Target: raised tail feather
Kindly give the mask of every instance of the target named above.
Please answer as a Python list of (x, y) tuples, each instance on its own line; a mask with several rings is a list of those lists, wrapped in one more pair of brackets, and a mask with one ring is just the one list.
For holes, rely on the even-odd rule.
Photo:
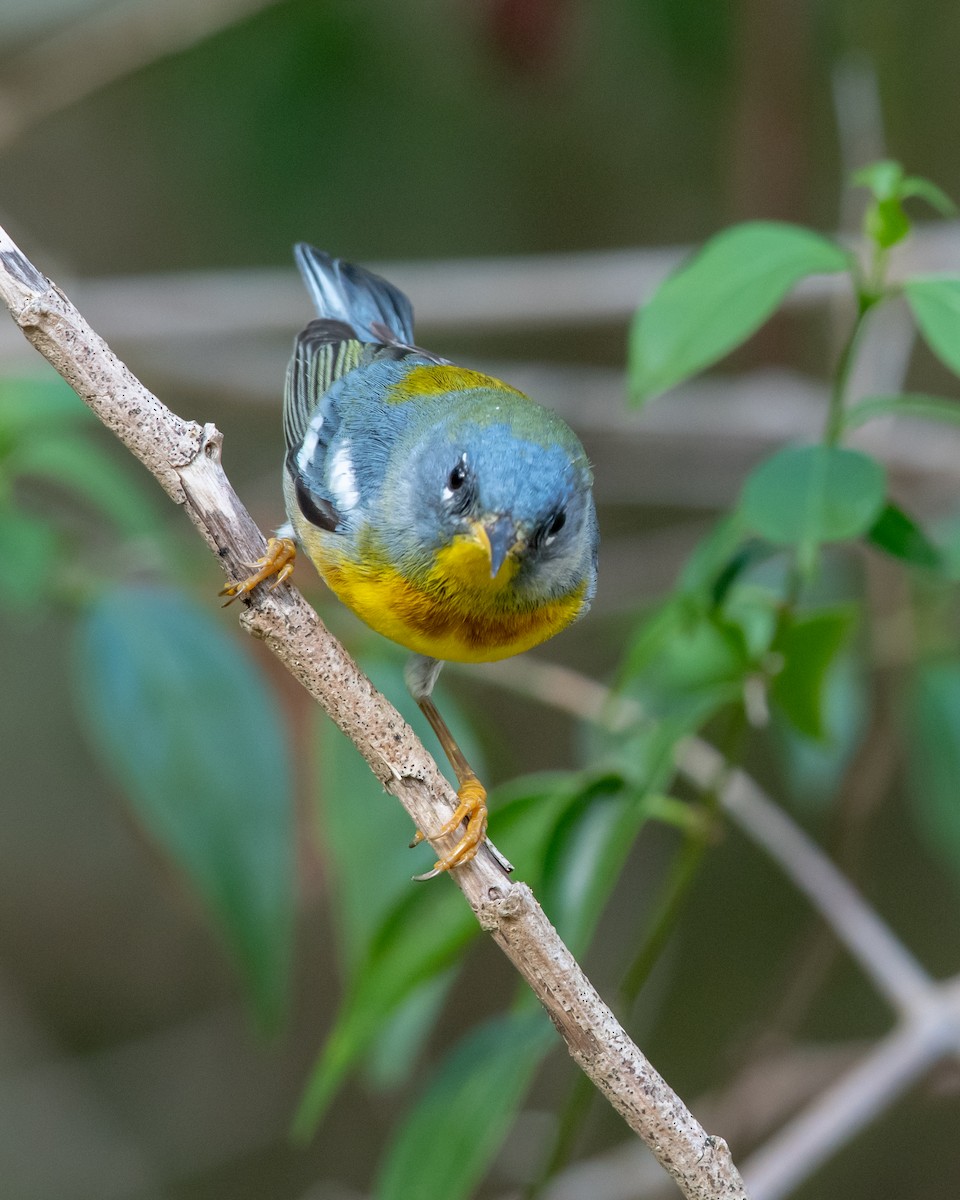
[(336, 259), (306, 243), (298, 243), (295, 247), (295, 259), (320, 319), (343, 322), (352, 328), (358, 340), (371, 343), (394, 342), (409, 346), (413, 344), (413, 309), (407, 297), (389, 282), (371, 272), (341, 259)]

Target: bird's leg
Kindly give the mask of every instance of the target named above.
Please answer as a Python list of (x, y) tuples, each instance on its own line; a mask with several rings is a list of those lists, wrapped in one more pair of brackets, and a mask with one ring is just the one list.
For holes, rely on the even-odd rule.
[[(430, 834), (431, 840), (447, 836), (455, 831), (462, 822), (466, 822), (465, 832), (452, 850), (439, 859), (432, 870), (414, 878), (425, 880), (470, 861), (476, 854), (485, 837), (487, 825), (486, 792), (430, 697), (442, 665), (440, 661), (415, 653), (408, 662), (405, 672), (407, 686), (435, 732), (458, 780), (458, 806), (450, 818), (441, 828)], [(505, 871), (511, 871), (513, 866), (497, 852), (493, 852)], [(425, 833), (418, 831), (410, 845), (416, 845), (425, 839)]]
[[(466, 820), (466, 830), (453, 849), (439, 859), (432, 870), (414, 878), (425, 880), (472, 860), (475, 856), (486, 835), (488, 815), (485, 789), (469, 765), (447, 725), (429, 696), (416, 697), (419, 706), (430, 723), (457, 777), (459, 803), (449, 820), (431, 835), (431, 841), (453, 833)], [(410, 845), (415, 845), (424, 839), (425, 835), (419, 830)]]
[(254, 566), (258, 569), (248, 577), (225, 587), (219, 594), (228, 597), (224, 606), (228, 605), (240, 596), (248, 594), (260, 583), (274, 577), (273, 587), (289, 578), (294, 569), (296, 554), (296, 545), (290, 537), (271, 537), (268, 541), (266, 554), (255, 562)]

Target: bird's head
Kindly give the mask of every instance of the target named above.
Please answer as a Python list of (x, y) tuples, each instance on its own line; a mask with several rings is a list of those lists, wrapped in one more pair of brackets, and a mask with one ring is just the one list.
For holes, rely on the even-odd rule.
[(480, 591), (510, 594), (521, 604), (544, 602), (562, 596), (583, 584), (587, 602), (593, 593), (597, 534), (589, 465), (578, 439), (557, 416), (518, 395), (478, 395), (473, 406), (460, 405), (448, 421), (432, 423), (412, 447), (404, 469), (405, 509), (410, 515), (408, 547), (415, 547), (423, 570), (436, 571), (452, 584)]

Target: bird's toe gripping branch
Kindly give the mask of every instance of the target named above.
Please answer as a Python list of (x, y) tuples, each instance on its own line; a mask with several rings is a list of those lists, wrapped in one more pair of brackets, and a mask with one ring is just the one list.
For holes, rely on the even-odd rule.
[[(451, 850), (437, 861), (432, 870), (414, 877), (418, 881), (424, 881), (470, 861), (475, 857), (486, 836), (488, 814), (485, 789), (477, 777), (471, 774), (462, 779), (458, 791), (459, 803), (449, 820), (429, 837), (432, 842), (454, 833), (465, 820), (466, 828), (461, 838)], [(418, 831), (411, 843), (411, 848), (425, 839), (425, 835)]]
[(289, 578), (293, 571), (296, 557), (296, 546), (292, 539), (271, 537), (268, 542), (266, 554), (255, 562), (256, 571), (244, 579), (226, 586), (219, 594), (228, 598), (225, 602), (224, 607), (230, 604), (237, 598), (249, 594), (258, 584), (273, 578), (272, 588)]

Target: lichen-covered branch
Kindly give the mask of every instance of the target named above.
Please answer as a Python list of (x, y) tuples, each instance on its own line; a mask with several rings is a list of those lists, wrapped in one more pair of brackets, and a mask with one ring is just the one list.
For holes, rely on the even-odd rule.
[[(527, 886), (509, 879), (486, 846), (474, 861), (450, 873), (479, 919), (540, 999), (578, 1064), (647, 1144), (687, 1197), (705, 1200), (747, 1197), (724, 1140), (709, 1136), (633, 1043), (570, 954)], [(30, 262), (0, 228), (0, 293), (25, 335), (184, 508), (232, 580), (242, 578), (266, 542), (230, 486), (220, 464), (220, 435), (214, 427), (181, 420), (143, 387), (61, 293)], [(431, 758), (398, 713), (378, 694), (295, 588), (284, 585), (273, 590), (257, 589), (241, 619), (246, 628), (265, 642), (356, 745), (384, 787), (401, 801), (417, 828), (428, 830), (441, 826), (453, 802), (453, 793)]]

